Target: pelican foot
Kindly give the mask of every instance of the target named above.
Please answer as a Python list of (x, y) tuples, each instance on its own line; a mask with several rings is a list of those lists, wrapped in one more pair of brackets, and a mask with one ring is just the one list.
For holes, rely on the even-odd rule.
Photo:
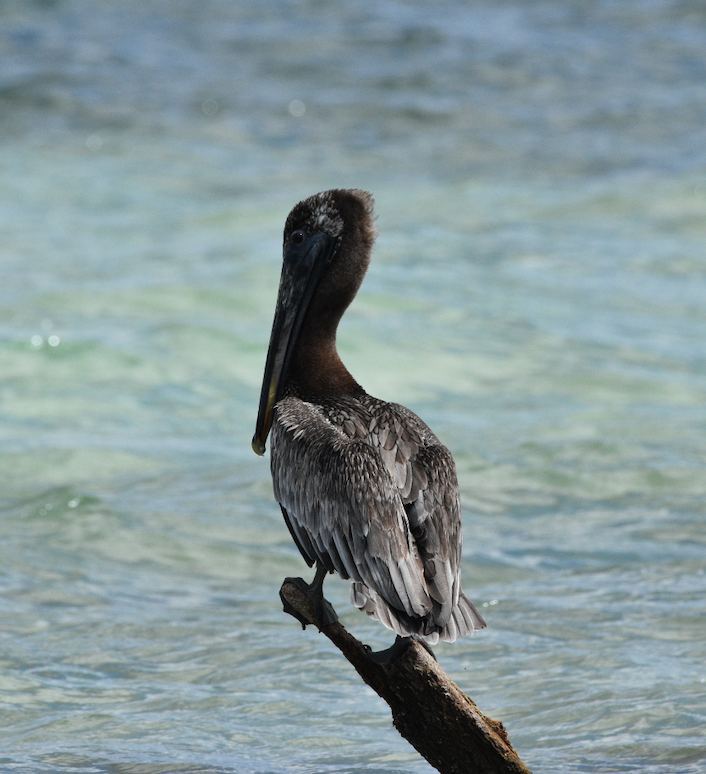
[[(314, 607), (314, 614), (315, 624), (319, 630), (331, 623), (338, 621), (338, 615), (329, 601), (324, 598), (322, 591), (321, 584), (315, 581), (309, 585), (301, 578), (286, 577), (284, 582), (293, 584), (311, 601)], [(302, 625), (302, 629), (306, 628), (311, 622), (292, 606), (280, 590), (280, 597), (283, 603), (283, 610), (297, 619)]]
[(416, 635), (412, 635), (405, 637), (400, 637), (398, 634), (392, 646), (384, 650), (378, 651), (373, 651), (369, 649), (368, 655), (373, 662), (383, 665), (390, 665), (395, 663), (408, 649), (412, 642), (417, 642), (425, 648), (436, 662), (436, 657), (430, 646), (421, 638)]

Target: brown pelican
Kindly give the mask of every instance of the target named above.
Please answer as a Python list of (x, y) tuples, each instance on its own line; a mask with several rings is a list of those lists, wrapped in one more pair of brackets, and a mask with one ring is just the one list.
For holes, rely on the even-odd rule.
[(432, 645), (440, 639), (451, 642), (487, 625), (460, 588), (461, 508), (455, 466), (449, 451), (419, 417), (401, 405), (384, 402), (367, 394), (343, 365), (336, 348), (336, 331), (340, 319), (358, 291), (369, 264), (375, 232), (372, 196), (360, 190), (330, 190), (310, 197), (295, 206), (285, 222), (282, 273), (262, 387), (253, 449), (262, 456), (268, 434), (271, 430), (271, 468), (275, 494), (292, 537), (308, 565), (318, 567), (313, 584), (295, 579), (314, 601), (319, 628), (337, 618), (334, 610), (323, 597), (322, 586), (326, 574), (334, 571), (352, 582), (351, 603), (398, 634), (398, 643), (411, 636)]

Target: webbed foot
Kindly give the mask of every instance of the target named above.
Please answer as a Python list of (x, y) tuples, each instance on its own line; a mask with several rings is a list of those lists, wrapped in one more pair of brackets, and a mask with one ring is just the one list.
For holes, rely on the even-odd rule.
[[(314, 609), (314, 622), (319, 630), (331, 623), (338, 621), (338, 615), (329, 601), (324, 598), (322, 588), (326, 570), (320, 567), (317, 571), (315, 578), (310, 585), (301, 578), (286, 577), (285, 581), (294, 585), (312, 602)], [(302, 625), (303, 630), (311, 622), (292, 606), (280, 591), (280, 597), (283, 603), (284, 612), (288, 613), (297, 619)]]
[(378, 664), (385, 665), (390, 665), (396, 662), (407, 650), (412, 642), (417, 642), (424, 647), (431, 656), (436, 660), (435, 655), (430, 646), (421, 638), (416, 635), (411, 635), (406, 637), (402, 637), (398, 635), (395, 640), (392, 646), (384, 650), (378, 651), (369, 650), (368, 654), (372, 661)]

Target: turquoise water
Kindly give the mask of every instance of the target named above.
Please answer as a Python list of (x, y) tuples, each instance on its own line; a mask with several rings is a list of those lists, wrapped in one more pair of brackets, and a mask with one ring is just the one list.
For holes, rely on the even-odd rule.
[[(362, 187), (376, 195), (380, 234), (369, 275), (340, 330), (341, 357), (370, 393), (411, 406), (434, 428), (456, 457), (464, 505), (464, 581), (490, 626), (473, 638), (436, 649), (442, 665), (488, 714), (504, 722), (517, 749), (534, 772), (702, 772), (706, 770), (706, 529), (706, 309), (706, 14), (697, 2), (541, 3), (318, 3), (57, 2), (0, 5), (0, 770), (11, 772), (431, 772), (431, 768), (392, 730), (388, 711), (325, 640), (282, 613), (277, 591), (284, 575), (307, 574), (272, 498), (268, 466), (249, 449), (278, 280), (283, 220), (296, 200), (329, 186)], [(326, 590), (349, 629), (377, 648), (390, 634), (349, 607), (346, 584), (331, 578)]]

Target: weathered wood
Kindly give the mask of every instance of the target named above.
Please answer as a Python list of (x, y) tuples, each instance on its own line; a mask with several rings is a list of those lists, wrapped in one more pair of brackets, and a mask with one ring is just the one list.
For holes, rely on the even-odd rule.
[[(322, 633), (333, 642), (354, 667), (364, 681), (374, 689), (391, 707), (394, 727), (433, 766), (442, 774), (531, 774), (515, 752), (501, 723), (485, 716), (471, 699), (460, 690), (421, 644), (413, 642), (403, 655), (392, 664), (379, 665), (370, 659), (368, 649), (337, 621), (323, 627)], [(285, 581), (280, 590), (281, 599), (308, 622), (314, 624), (314, 606), (295, 584)]]

